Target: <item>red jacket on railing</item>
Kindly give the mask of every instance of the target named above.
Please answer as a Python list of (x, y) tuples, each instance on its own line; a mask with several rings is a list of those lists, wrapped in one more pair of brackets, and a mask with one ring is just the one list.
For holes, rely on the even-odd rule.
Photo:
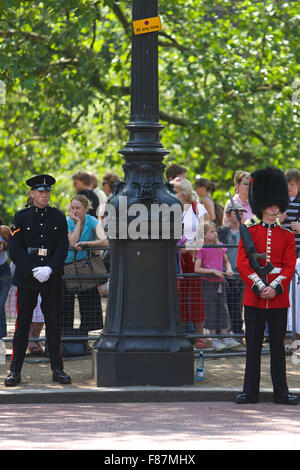
[(249, 230), (255, 245), (257, 253), (266, 253), (266, 260), (259, 259), (259, 263), (264, 267), (269, 261), (273, 264), (274, 270), (266, 276), (266, 284), (274, 288), (277, 294), (274, 298), (269, 300), (263, 299), (259, 296), (259, 291), (264, 288), (263, 281), (250, 265), (241, 239), (239, 245), (237, 261), (237, 269), (246, 286), (244, 296), (243, 305), (261, 308), (286, 308), (290, 306), (289, 299), (289, 292), (288, 287), (294, 274), (296, 262), (295, 242), (293, 233), (277, 224), (268, 224), (261, 222), (251, 226), (250, 225)]

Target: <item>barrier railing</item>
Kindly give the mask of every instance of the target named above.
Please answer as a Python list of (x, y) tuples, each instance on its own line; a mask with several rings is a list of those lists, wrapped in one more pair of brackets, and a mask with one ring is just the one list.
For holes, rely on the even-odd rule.
[[(240, 341), (244, 339), (243, 322), (242, 300), (243, 284), (239, 275), (235, 274), (221, 283), (213, 282), (217, 279), (213, 275), (192, 273), (177, 273), (178, 293), (181, 317), (188, 339), (194, 343), (196, 339), (200, 338), (205, 341), (210, 341), (214, 338), (219, 339), (230, 338)], [(96, 274), (85, 276), (63, 276), (62, 307), (61, 313), (62, 323), (62, 340), (66, 341), (79, 340), (96, 340), (99, 336), (103, 323), (105, 315), (107, 293), (103, 291), (110, 288), (102, 285), (105, 281), (109, 282), (109, 277), (101, 274)], [(226, 316), (224, 312), (221, 328), (216, 324), (216, 332), (211, 332), (212, 328), (207, 328), (204, 323), (204, 331), (200, 334), (195, 327), (195, 318), (197, 321), (197, 305), (203, 310), (205, 319), (205, 311), (213, 310), (217, 301), (217, 284), (221, 284), (223, 289), (222, 298), (226, 304), (228, 324), (224, 324)], [(5, 306), (6, 312), (7, 334), (2, 340), (6, 342), (12, 341), (17, 313), (16, 308), (16, 287), (12, 285)], [(291, 306), (290, 320), (291, 327), (287, 332), (287, 336), (296, 339), (296, 283), (300, 283), (300, 278), (297, 270), (290, 286), (291, 298)], [(90, 289), (80, 292), (69, 292), (66, 286), (66, 281), (78, 279), (94, 281), (94, 286)], [(245, 350), (239, 348), (238, 352), (231, 350), (217, 351), (212, 348), (208, 347), (204, 350), (205, 356), (213, 353), (215, 357), (245, 354)], [(235, 317), (229, 307), (230, 295), (231, 291), (235, 291), (234, 301), (238, 312)], [(47, 340), (42, 330), (40, 337), (30, 337), (29, 341), (35, 340), (41, 342)], [(92, 248), (93, 252), (99, 250), (104, 254), (110, 247)], [(42, 311), (38, 311), (33, 314), (33, 323), (36, 315), (41, 315)], [(1, 277), (0, 281), (11, 280), (11, 277)], [(237, 247), (237, 245), (221, 245), (227, 248)], [(212, 247), (220, 247), (220, 245), (208, 245)], [(239, 321), (239, 325), (235, 325), (233, 321)], [(226, 333), (217, 331), (227, 329)], [(37, 305), (37, 311), (41, 307)], [(268, 352), (268, 348), (262, 352)], [(202, 322), (207, 320), (202, 318)], [(193, 315), (189, 316), (190, 311)]]

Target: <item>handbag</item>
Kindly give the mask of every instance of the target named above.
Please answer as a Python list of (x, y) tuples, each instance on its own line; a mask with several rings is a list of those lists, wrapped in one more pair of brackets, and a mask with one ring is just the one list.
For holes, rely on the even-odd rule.
[[(67, 290), (75, 292), (81, 292), (106, 283), (108, 279), (108, 273), (105, 266), (101, 256), (97, 255), (91, 256), (89, 252), (88, 258), (77, 261), (76, 258), (77, 253), (76, 252), (74, 261), (70, 263), (64, 265), (64, 277), (71, 277), (77, 276), (73, 279), (69, 279), (65, 278), (65, 283)], [(94, 279), (84, 279), (85, 276), (94, 277)], [(99, 275), (104, 277), (100, 279), (96, 276), (98, 276)]]

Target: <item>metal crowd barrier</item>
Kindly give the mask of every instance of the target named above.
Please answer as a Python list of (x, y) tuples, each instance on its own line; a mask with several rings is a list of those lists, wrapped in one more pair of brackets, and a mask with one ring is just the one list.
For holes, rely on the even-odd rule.
[[(191, 273), (189, 274), (177, 273), (180, 315), (188, 338), (193, 344), (198, 337), (208, 342), (213, 338), (233, 338), (237, 340), (244, 340), (244, 331), (242, 301), (243, 285), (238, 273), (222, 282), (223, 300), (226, 304), (224, 308), (227, 312), (227, 325), (221, 324), (222, 329), (227, 329), (227, 333), (221, 334), (217, 325), (215, 334), (210, 333), (206, 327), (202, 335), (195, 330), (195, 322), (199, 313), (198, 308), (207, 318), (207, 311), (213, 310), (217, 301), (218, 287), (213, 275)], [(98, 339), (104, 320), (105, 314), (107, 293), (102, 294), (105, 289), (109, 289), (108, 285), (97, 286), (97, 281), (109, 281), (108, 277), (101, 275), (92, 276), (64, 276), (64, 286), (62, 296), (62, 324), (62, 341), (85, 340), (94, 340)], [(15, 327), (16, 313), (16, 287), (11, 286), (6, 305), (7, 336), (2, 340), (11, 343)], [(287, 337), (296, 338), (296, 308), (297, 304), (296, 293), (296, 283), (300, 284), (300, 277), (296, 271), (290, 287), (292, 302), (292, 327), (287, 333)], [(65, 281), (74, 279), (95, 280), (95, 286), (86, 291), (74, 293), (67, 291)], [(238, 351), (232, 350), (225, 350), (218, 353), (208, 346), (204, 351), (205, 356), (212, 355), (216, 357), (234, 356), (244, 354), (246, 350), (238, 347)], [(234, 301), (240, 313), (235, 315), (230, 308), (230, 294), (234, 292)], [(39, 304), (34, 314), (33, 319), (40, 318)], [(43, 331), (37, 341), (42, 342), (46, 341)], [(98, 247), (104, 254), (110, 247)], [(221, 245), (226, 248), (237, 247), (237, 245)], [(263, 348), (263, 354), (269, 352), (268, 348)], [(12, 279), (4, 276), (0, 281)], [(239, 321), (239, 325), (235, 325), (233, 321)], [(37, 339), (30, 337), (29, 341)]]

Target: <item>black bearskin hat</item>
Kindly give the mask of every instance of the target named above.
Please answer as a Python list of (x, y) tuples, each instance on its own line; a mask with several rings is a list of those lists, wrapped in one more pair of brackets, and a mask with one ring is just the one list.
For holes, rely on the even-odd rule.
[(249, 201), (252, 211), (258, 218), (262, 219), (262, 210), (269, 206), (274, 205), (279, 206), (280, 211), (283, 212), (287, 209), (289, 203), (288, 186), (284, 174), (280, 169), (273, 167), (267, 167), (267, 168), (254, 171), (251, 175), (249, 187), (249, 194), (248, 192)]

